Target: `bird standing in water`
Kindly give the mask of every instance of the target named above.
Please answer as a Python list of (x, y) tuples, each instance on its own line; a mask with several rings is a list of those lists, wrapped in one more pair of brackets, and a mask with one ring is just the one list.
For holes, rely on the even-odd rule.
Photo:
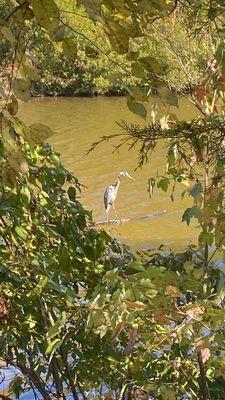
[(120, 172), (117, 177), (117, 182), (114, 184), (112, 184), (108, 185), (105, 191), (104, 196), (104, 201), (106, 216), (107, 222), (109, 222), (109, 218), (108, 216), (111, 205), (113, 208), (115, 213), (116, 219), (118, 219), (114, 203), (116, 199), (117, 194), (120, 184), (122, 175), (123, 176), (125, 176), (133, 180), (136, 180), (130, 176), (127, 172)]

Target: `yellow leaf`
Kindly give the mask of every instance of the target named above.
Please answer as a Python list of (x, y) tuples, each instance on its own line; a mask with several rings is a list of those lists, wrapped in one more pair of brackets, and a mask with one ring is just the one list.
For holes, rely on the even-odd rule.
[(185, 179), (182, 180), (182, 184), (183, 184), (187, 187), (191, 186), (190, 185), (189, 180)]

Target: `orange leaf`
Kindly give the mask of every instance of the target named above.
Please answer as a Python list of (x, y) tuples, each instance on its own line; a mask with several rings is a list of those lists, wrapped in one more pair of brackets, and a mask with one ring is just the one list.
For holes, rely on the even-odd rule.
[(171, 285), (167, 285), (167, 293), (171, 296), (169, 297), (176, 298), (181, 296), (181, 294), (176, 288), (176, 287), (170, 284)]
[(118, 337), (121, 332), (127, 325), (127, 323), (123, 322), (122, 322), (118, 324), (115, 329), (112, 335), (114, 337)]
[(206, 86), (202, 85), (200, 85), (196, 87), (194, 91), (194, 94), (198, 101), (200, 101), (200, 102), (204, 100), (205, 96), (207, 95), (207, 91)]
[(154, 311), (154, 314), (153, 312), (155, 322), (161, 325), (162, 325), (168, 322), (168, 318), (166, 316), (165, 312), (161, 311)]
[(143, 309), (147, 306), (143, 303), (138, 301), (134, 302), (127, 300), (125, 300), (125, 302), (128, 307), (128, 308), (135, 309)]

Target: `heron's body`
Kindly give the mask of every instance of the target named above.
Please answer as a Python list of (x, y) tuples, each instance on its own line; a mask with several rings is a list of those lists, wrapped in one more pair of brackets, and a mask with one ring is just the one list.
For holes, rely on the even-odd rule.
[(127, 172), (122, 172), (118, 175), (117, 179), (117, 183), (108, 185), (105, 191), (104, 196), (104, 202), (106, 214), (107, 221), (108, 221), (108, 217), (109, 211), (111, 207), (112, 206), (114, 210), (117, 220), (118, 219), (114, 203), (116, 199), (118, 190), (121, 182), (120, 179), (121, 176), (126, 176), (134, 180)]

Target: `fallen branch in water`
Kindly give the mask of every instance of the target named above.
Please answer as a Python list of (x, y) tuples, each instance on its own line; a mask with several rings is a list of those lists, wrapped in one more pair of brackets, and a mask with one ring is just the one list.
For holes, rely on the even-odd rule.
[(163, 211), (159, 211), (153, 212), (145, 216), (134, 218), (123, 218), (115, 219), (107, 221), (107, 220), (93, 222), (92, 225), (96, 226), (101, 225), (108, 225), (119, 224), (127, 222), (139, 221), (141, 220), (148, 219), (165, 214), (166, 212), (166, 210), (161, 210)]

